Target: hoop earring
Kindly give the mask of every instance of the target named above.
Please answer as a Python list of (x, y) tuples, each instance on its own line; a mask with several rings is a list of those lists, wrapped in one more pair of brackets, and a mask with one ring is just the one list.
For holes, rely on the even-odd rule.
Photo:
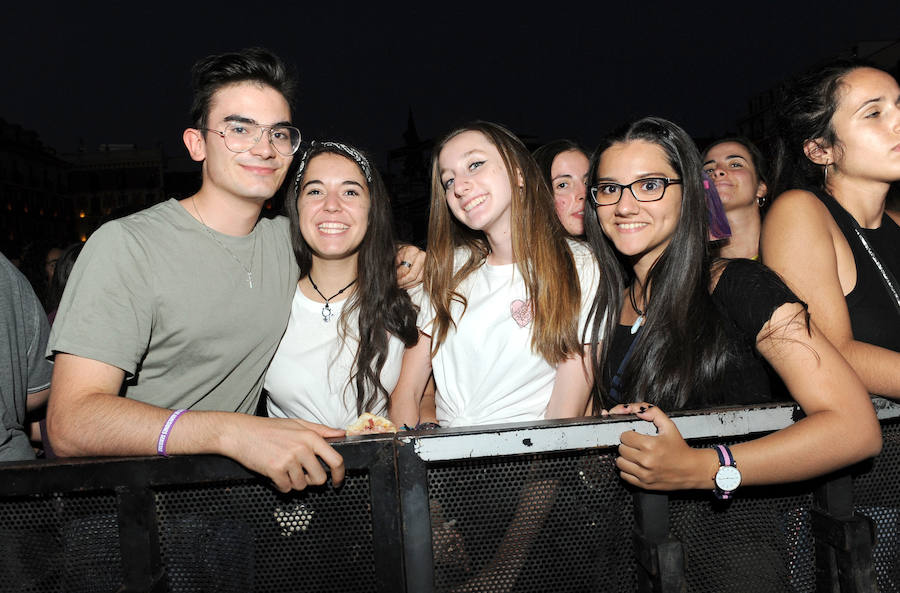
[(823, 186), (827, 186), (827, 179), (828, 175), (827, 174), (829, 163), (826, 163), (824, 166), (824, 181)]
[(766, 196), (764, 195), (757, 198), (758, 206), (759, 208), (763, 208), (765, 206), (766, 202)]

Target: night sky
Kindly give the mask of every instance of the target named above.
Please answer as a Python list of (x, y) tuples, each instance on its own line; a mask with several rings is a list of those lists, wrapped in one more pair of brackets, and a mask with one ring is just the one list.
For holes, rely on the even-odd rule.
[(570, 136), (591, 147), (609, 127), (649, 113), (673, 119), (695, 136), (713, 136), (733, 131), (751, 96), (816, 61), (840, 52), (858, 41), (900, 38), (900, 0), (842, 3), (840, 12), (827, 8), (838, 3), (778, 2), (776, 11), (766, 2), (695, 3), (696, 9), (675, 8), (675, 3), (595, 2), (582, 9), (568, 2), (547, 2), (544, 13), (529, 13), (521, 2), (502, 9), (483, 3), (418, 3), (407, 8), (391, 3), (297, 2), (220, 2), (199, 8), (190, 3), (116, 4), (21, 2), (5, 7), (0, 48), (4, 57), (0, 117), (38, 132), (44, 143), (60, 152), (75, 151), (81, 142), (91, 151), (102, 143), (133, 143), (143, 148), (161, 143), (168, 157), (185, 155), (180, 134), (188, 122), (190, 64), (200, 56), (255, 45), (266, 46), (297, 66), (301, 90), (294, 119), (307, 139), (339, 138), (380, 154), (400, 144), (411, 107), (421, 137), (439, 136), (454, 125), (475, 118), (494, 120), (541, 141)]

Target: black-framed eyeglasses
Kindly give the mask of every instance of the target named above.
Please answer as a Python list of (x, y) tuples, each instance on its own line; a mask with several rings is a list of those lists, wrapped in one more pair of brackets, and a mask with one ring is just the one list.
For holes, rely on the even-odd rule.
[(296, 127), (281, 125), (267, 126), (246, 122), (228, 122), (223, 131), (207, 128), (198, 128), (205, 131), (216, 133), (223, 138), (226, 147), (233, 152), (240, 153), (246, 152), (255, 146), (260, 140), (264, 131), (268, 132), (268, 140), (275, 150), (284, 156), (291, 156), (297, 152), (301, 142), (301, 133)]
[(680, 179), (673, 179), (661, 177), (650, 177), (636, 180), (628, 184), (622, 184), (604, 181), (590, 187), (590, 195), (591, 201), (595, 207), (614, 205), (619, 202), (626, 188), (630, 191), (636, 200), (642, 202), (650, 202), (662, 199), (668, 186), (682, 183)]

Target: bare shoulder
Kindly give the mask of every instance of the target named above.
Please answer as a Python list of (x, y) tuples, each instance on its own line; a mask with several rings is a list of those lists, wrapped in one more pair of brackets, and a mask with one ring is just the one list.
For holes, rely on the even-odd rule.
[(805, 251), (812, 249), (817, 251), (828, 245), (832, 246), (829, 250), (834, 251), (833, 245), (840, 232), (828, 209), (813, 193), (803, 190), (789, 190), (775, 200), (763, 221), (760, 240), (760, 250), (765, 264), (770, 265), (771, 258), (777, 251), (795, 258), (797, 249)]
[(783, 193), (774, 200), (764, 219), (764, 223), (777, 224), (788, 222), (792, 224), (817, 223), (830, 218), (830, 214), (824, 204), (812, 193), (806, 190), (794, 189)]

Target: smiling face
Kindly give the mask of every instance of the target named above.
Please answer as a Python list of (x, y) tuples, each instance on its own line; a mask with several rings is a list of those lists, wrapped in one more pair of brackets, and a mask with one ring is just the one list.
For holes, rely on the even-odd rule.
[(757, 200), (766, 194), (767, 189), (765, 184), (760, 181), (750, 152), (744, 145), (738, 142), (729, 141), (714, 145), (707, 152), (704, 158), (703, 170), (714, 182), (726, 211), (749, 207), (757, 208)]
[(574, 236), (580, 236), (584, 234), (584, 212), (586, 192), (586, 180), (589, 167), (589, 160), (580, 150), (569, 150), (558, 154), (554, 159), (551, 166), (551, 183), (557, 215), (568, 233)]
[[(206, 132), (196, 154), (192, 152), (193, 159), (204, 161), (203, 172), (203, 190), (216, 190), (237, 198), (261, 203), (273, 196), (280, 187), (293, 158), (283, 156), (272, 147), (265, 132), (252, 149), (242, 153), (234, 153), (226, 147), (224, 139), (214, 132)], [(290, 109), (283, 95), (271, 87), (251, 82), (242, 82), (221, 87), (212, 97), (207, 123), (210, 129), (222, 131), (229, 121), (249, 121), (265, 125), (279, 123), (290, 124)]]
[(832, 158), (840, 175), (863, 180), (890, 183), (900, 179), (900, 89), (896, 80), (885, 72), (870, 68), (859, 68), (845, 75), (837, 108), (831, 122), (840, 145)]
[(334, 153), (322, 153), (312, 158), (305, 169), (299, 190), (297, 202), (300, 232), (315, 257), (334, 260), (355, 257), (367, 231), (370, 200), (368, 185), (360, 168), (350, 159)]
[[(630, 258), (634, 267), (648, 270), (669, 244), (679, 222), (682, 202), (682, 189), (680, 185), (670, 185), (666, 189), (662, 199), (651, 202), (638, 202), (627, 188), (623, 190), (621, 199), (614, 205), (598, 206), (596, 210), (602, 230), (620, 252)], [(621, 184), (629, 184), (636, 180), (654, 177), (679, 178), (662, 148), (655, 144), (640, 139), (614, 144), (602, 153), (597, 168), (597, 182), (609, 181)]]
[(480, 131), (465, 131), (451, 138), (440, 151), (438, 161), (441, 182), (450, 211), (462, 223), (471, 229), (485, 232), (490, 241), (503, 236), (509, 237), (512, 190), (509, 176), (499, 151)]

